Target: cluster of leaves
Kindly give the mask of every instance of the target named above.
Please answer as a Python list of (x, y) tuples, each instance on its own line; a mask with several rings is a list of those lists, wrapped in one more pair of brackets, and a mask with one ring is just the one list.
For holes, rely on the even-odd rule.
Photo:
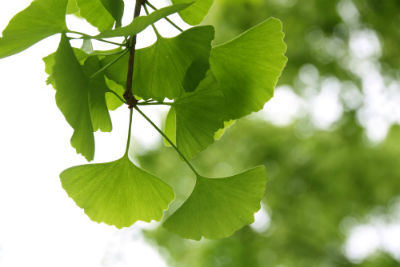
[[(213, 47), (214, 31), (213, 26), (195, 26), (172, 38), (161, 37), (153, 23), (164, 18), (177, 27), (167, 16), (178, 12), (184, 21), (192, 25), (200, 24), (213, 2), (200, 0), (190, 3), (185, 0), (172, 0), (173, 5), (158, 9), (144, 0), (137, 0), (134, 20), (124, 27), (121, 22), (124, 8), (124, 0), (34, 0), (31, 5), (14, 17), (4, 31), (0, 43), (0, 58), (14, 55), (50, 35), (61, 34), (61, 40), (57, 51), (44, 58), (49, 83), (56, 89), (56, 103), (73, 130), (71, 145), (89, 161), (93, 160), (95, 149), (94, 132), (98, 130), (108, 132), (113, 129), (109, 112), (126, 103), (131, 110), (129, 130), (131, 126), (133, 109), (140, 113), (165, 139), (180, 155), (196, 175), (197, 182), (190, 196), (163, 224), (166, 228), (186, 238), (197, 239), (203, 237), (215, 239), (225, 237), (253, 221), (253, 213), (259, 209), (266, 182), (266, 175), (263, 165), (230, 177), (212, 179), (200, 175), (188, 161), (214, 142), (221, 129), (233, 121), (261, 109), (272, 96), (274, 88), (287, 60), (284, 54), (286, 50), (280, 21), (273, 18), (266, 20), (225, 44)], [(71, 167), (60, 174), (63, 187), (76, 203), (92, 220), (113, 225), (119, 228), (129, 226), (139, 220), (146, 221), (159, 220), (174, 198), (174, 192), (170, 186), (157, 177), (134, 165), (128, 157), (130, 135), (129, 131), (126, 152), (122, 158), (112, 162)], [(167, 116), (165, 134), (138, 108), (142, 105), (168, 105), (172, 108)], [(65, 20), (66, 14), (74, 13), (85, 19), (99, 30), (99, 34), (93, 36), (68, 29)], [(157, 36), (157, 40), (152, 46), (135, 50), (136, 35), (151, 25)], [(105, 51), (94, 51), (91, 44), (92, 39), (117, 45), (117, 49)], [(71, 35), (79, 35), (83, 42), (82, 48), (73, 48), (70, 43)], [(118, 37), (124, 37), (124, 42), (120, 44), (111, 39)], [(138, 16), (143, 6), (148, 16)], [(148, 13), (148, 7), (154, 9), (152, 13)]]

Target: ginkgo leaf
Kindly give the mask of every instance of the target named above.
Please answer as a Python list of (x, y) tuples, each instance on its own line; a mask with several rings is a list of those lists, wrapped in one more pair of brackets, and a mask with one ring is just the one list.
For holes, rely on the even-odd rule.
[(165, 228), (185, 238), (199, 240), (203, 237), (210, 239), (217, 239), (227, 237), (244, 226), (254, 221), (254, 213), (260, 209), (260, 202), (264, 194), (266, 182), (266, 174), (264, 166), (260, 166), (240, 174), (225, 178), (216, 178), (214, 179), (198, 176), (193, 192), (177, 211), (170, 216), (163, 224)]
[[(207, 14), (209, 10), (213, 3), (213, 0), (197, 0), (195, 1), (194, 1), (193, 5), (188, 8), (184, 10), (179, 12), (180, 15), (183, 20), (187, 23), (191, 25), (196, 25), (202, 22), (202, 21)], [(172, 0), (172, 3), (176, 4), (193, 2), (193, 0)]]
[(198, 88), (194, 92), (185, 94), (183, 97), (177, 98), (173, 105), (176, 116), (176, 144), (178, 148), (187, 158), (191, 158), (214, 142), (214, 133), (225, 125), (223, 123), (224, 117), (220, 110), (224, 100), (222, 93), (215, 87), (216, 83), (214, 78), (212, 75), (208, 74), (204, 80), (200, 84)]
[(286, 49), (286, 45), (283, 40), (284, 36), (280, 19), (271, 18), (252, 28), (233, 40), (225, 44), (213, 48), (210, 60), (211, 69), (217, 80), (226, 99), (226, 107), (227, 116), (226, 120), (235, 119), (242, 117), (263, 108), (264, 104), (273, 96), (274, 88), (287, 61), (285, 55)]
[(149, 222), (153, 220), (159, 221), (162, 218), (163, 210), (167, 209), (169, 204), (174, 198), (174, 193), (171, 187), (156, 177), (137, 167), (129, 160), (128, 155), (116, 161), (108, 163), (84, 165), (70, 168), (61, 173), (60, 177), (63, 187), (71, 198), (75, 201), (78, 206), (84, 209), (85, 213), (94, 221), (114, 225), (118, 228), (127, 227), (139, 220)]
[(167, 6), (169, 7), (162, 8), (153, 12), (147, 16), (141, 16), (136, 18), (128, 25), (124, 27), (113, 29), (115, 30), (109, 30), (101, 32), (97, 37), (102, 38), (108, 38), (122, 36), (130, 36), (135, 35), (139, 33), (152, 24), (156, 22), (161, 19), (186, 8), (191, 4), (176, 4), (178, 5)]
[(92, 25), (96, 27), (100, 32), (111, 29), (115, 21), (113, 17), (102, 3), (102, 0), (76, 0), (80, 13), (78, 14), (84, 18)]
[(67, 28), (65, 22), (65, 17), (67, 4), (67, 0), (36, 0), (32, 2), (30, 6), (13, 17), (4, 31), (0, 40), (0, 58), (7, 57), (20, 52), (24, 50), (43, 39), (52, 35), (65, 31)]
[[(176, 145), (176, 115), (173, 105), (168, 112), (167, 115), (165, 122), (164, 131), (164, 132), (172, 142)], [(164, 144), (168, 147), (172, 146), (171, 145), (166, 139), (162, 139), (164, 140)]]
[(76, 149), (77, 153), (81, 153), (89, 161), (93, 159), (94, 155), (94, 140), (93, 129), (89, 110), (88, 95), (89, 81), (82, 68), (79, 62), (76, 58), (73, 50), (66, 36), (63, 33), (60, 44), (54, 57), (55, 61), (53, 69), (53, 77), (56, 89), (56, 101), (57, 105), (74, 131), (71, 141), (71, 145)]
[[(159, 37), (155, 44), (147, 48), (141, 49), (136, 52), (133, 89), (133, 93), (140, 96), (145, 99), (149, 99), (162, 100), (166, 98), (173, 99), (181, 95), (186, 91), (193, 91), (204, 77), (206, 72), (209, 67), (209, 59), (211, 47), (211, 42), (214, 38), (214, 30), (212, 26), (201, 26), (192, 28), (173, 38), (167, 38)], [(190, 82), (185, 82), (187, 74), (190, 78)]]
[(76, 1), (78, 0), (68, 0), (67, 10), (67, 14), (73, 14), (78, 12), (79, 10), (79, 8)]
[[(105, 77), (106, 83), (110, 91), (113, 91), (113, 93), (109, 92), (106, 93), (106, 103), (109, 110), (115, 110), (125, 103), (120, 100), (124, 99), (123, 95), (125, 91), (125, 88), (121, 85)], [(115, 96), (118, 95), (119, 97)]]
[[(103, 75), (99, 74), (91, 78), (89, 84), (89, 96), (88, 94), (89, 107), (92, 123), (93, 131), (100, 130), (104, 132), (112, 132), (112, 124), (110, 116), (108, 110), (106, 102), (106, 97), (105, 95), (109, 90), (107, 86)], [(84, 68), (85, 73), (89, 77), (101, 69), (101, 65), (99, 59), (95, 56), (91, 56), (85, 61)]]
[(113, 17), (117, 23), (117, 25), (121, 25), (121, 20), (123, 15), (124, 9), (124, 4), (123, 0), (101, 0), (101, 1), (103, 5)]

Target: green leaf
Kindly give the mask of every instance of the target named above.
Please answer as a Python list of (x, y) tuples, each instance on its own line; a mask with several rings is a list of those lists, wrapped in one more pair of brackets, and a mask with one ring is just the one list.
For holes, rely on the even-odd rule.
[[(161, 101), (166, 98), (173, 99), (181, 95), (186, 91), (193, 91), (204, 77), (209, 66), (208, 62), (211, 48), (211, 42), (214, 37), (214, 30), (212, 26), (201, 26), (192, 28), (173, 38), (165, 38), (159, 37), (156, 43), (152, 46), (136, 51), (133, 89), (133, 93), (140, 96), (145, 99), (153, 99)], [(187, 76), (189, 76), (190, 82), (185, 82)]]
[(63, 187), (71, 198), (75, 201), (78, 206), (84, 209), (85, 213), (94, 221), (114, 225), (118, 228), (127, 227), (139, 220), (149, 222), (154, 219), (158, 221), (162, 218), (163, 212), (174, 198), (174, 192), (169, 186), (158, 178), (137, 167), (129, 159), (127, 155), (119, 160), (110, 163), (94, 164), (73, 167), (62, 172), (60, 176)]
[(65, 31), (67, 28), (65, 22), (65, 17), (67, 4), (67, 0), (36, 0), (31, 3), (31, 5), (13, 17), (2, 34), (4, 36), (0, 38), (0, 58), (7, 57), (20, 52), (24, 50), (43, 39), (52, 35)]
[(123, 0), (101, 0), (101, 1), (103, 5), (113, 17), (117, 23), (117, 25), (121, 25), (121, 20), (123, 15), (124, 9), (124, 4)]
[(191, 5), (189, 4), (176, 4), (178, 5), (167, 6), (169, 7), (162, 8), (153, 12), (147, 16), (141, 16), (136, 18), (128, 25), (124, 27), (113, 29), (115, 30), (109, 30), (101, 32), (97, 37), (102, 38), (108, 38), (122, 36), (126, 36), (126, 37), (135, 35), (139, 33), (152, 24), (165, 17), (172, 14), (184, 9)]
[(178, 148), (187, 158), (191, 158), (214, 142), (214, 134), (216, 131), (224, 126), (223, 121), (224, 117), (220, 110), (224, 100), (222, 93), (215, 87), (216, 83), (214, 77), (208, 73), (205, 78), (194, 92), (186, 94), (175, 101), (173, 105), (176, 116), (176, 144)]
[(286, 46), (283, 39), (282, 24), (278, 19), (271, 18), (252, 28), (233, 40), (220, 46), (215, 47), (212, 51), (210, 61), (211, 69), (217, 80), (226, 98), (226, 107), (227, 115), (226, 120), (235, 119), (242, 117), (263, 108), (264, 104), (273, 96), (274, 88), (287, 61), (285, 56)]
[(76, 0), (80, 11), (80, 15), (88, 21), (92, 25), (96, 27), (100, 32), (111, 29), (114, 24), (114, 18), (103, 5), (101, 0)]
[[(106, 102), (106, 98), (105, 94), (109, 90), (107, 86), (103, 75), (100, 74), (90, 79), (88, 90), (89, 88), (89, 107), (93, 129), (93, 131), (100, 130), (104, 132), (112, 132), (112, 124), (110, 116), (108, 110)], [(95, 73), (101, 69), (101, 65), (99, 59), (95, 56), (91, 56), (85, 61), (84, 70), (87, 76), (90, 77)]]
[(76, 1), (78, 0), (68, 0), (67, 10), (66, 13), (69, 14), (73, 14), (79, 12), (79, 8)]
[(60, 44), (55, 54), (55, 61), (53, 69), (53, 74), (56, 90), (56, 103), (68, 122), (74, 130), (71, 140), (71, 145), (76, 149), (77, 153), (81, 153), (89, 161), (93, 159), (94, 155), (94, 141), (93, 130), (88, 102), (88, 93), (89, 81), (76, 57), (72, 48), (65, 34), (63, 33)]
[(215, 131), (214, 138), (215, 140), (219, 140), (231, 126), (233, 126), (234, 123), (235, 125), (236, 120), (228, 120), (230, 121), (225, 121), (224, 123), (224, 127), (220, 129), (216, 132)]
[[(121, 101), (121, 100), (112, 93), (108, 92), (107, 94), (106, 92), (106, 103), (109, 110), (115, 110), (125, 103)], [(109, 90), (114, 92), (115, 94), (119, 95), (121, 99), (124, 99), (123, 95), (125, 91), (125, 88), (119, 84), (105, 77), (106, 83)]]
[[(165, 121), (164, 132), (172, 142), (176, 145), (176, 114), (173, 106), (172, 106), (169, 111), (168, 113)], [(166, 145), (168, 147), (172, 146), (171, 145), (166, 139), (162, 139), (164, 140), (164, 145)]]
[[(196, 25), (202, 22), (204, 18), (207, 14), (209, 10), (213, 3), (213, 0), (195, 0), (193, 4), (193, 5), (188, 8), (184, 10), (179, 12), (180, 15), (183, 20), (187, 23), (191, 25)], [(172, 0), (172, 3), (175, 4), (184, 3), (188, 3), (193, 2), (192, 0)]]
[(220, 178), (212, 179), (198, 176), (197, 181), (192, 193), (182, 206), (165, 221), (164, 227), (173, 232), (185, 238), (199, 240), (203, 237), (210, 239), (218, 239), (230, 236), (236, 231), (248, 224), (254, 222), (254, 213), (260, 209), (260, 202), (263, 197), (266, 183), (266, 174), (264, 166), (260, 166), (240, 174), (225, 178)]

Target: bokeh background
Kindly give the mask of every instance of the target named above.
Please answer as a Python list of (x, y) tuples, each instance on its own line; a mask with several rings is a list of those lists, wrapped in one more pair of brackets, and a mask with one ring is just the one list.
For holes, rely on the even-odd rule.
[[(204, 23), (216, 26), (216, 44), (222, 43), (271, 16), (282, 19), (286, 36), (288, 63), (276, 90), (275, 96), (261, 111), (235, 123), (219, 141), (195, 158), (194, 163), (206, 176), (226, 176), (263, 163), (269, 172), (266, 194), (254, 223), (237, 232), (231, 237), (216, 241), (204, 240), (199, 242), (184, 240), (160, 227), (158, 223), (139, 224), (120, 231), (108, 226), (91, 222), (62, 191), (57, 176), (64, 167), (85, 162), (67, 146), (70, 132), (54, 104), (52, 88), (45, 88), (43, 69), (39, 58), (56, 49), (58, 39), (50, 39), (15, 57), (0, 61), (0, 73), (2, 80), (1, 121), (0, 220), (0, 264), (16, 265), (25, 263), (66, 265), (145, 266), (400, 266), (400, 6), (398, 0), (217, 0)], [(136, 116), (135, 140), (131, 155), (141, 166), (164, 178), (177, 191), (177, 199), (172, 208), (179, 206), (190, 193), (195, 178), (173, 150), (164, 147), (161, 138)], [(112, 160), (122, 153), (126, 129), (127, 111), (119, 110), (112, 114), (116, 130), (112, 135), (99, 134), (96, 141), (104, 143), (97, 148), (96, 161)], [(14, 9), (2, 0), (0, 4), (2, 29), (13, 14), (27, 5), (29, 1)], [(144, 47), (155, 40), (150, 29), (138, 38)], [(148, 113), (161, 125), (167, 110), (159, 109)], [(162, 33), (172, 36), (177, 33), (161, 21)], [(153, 0), (153, 5), (162, 6), (167, 2)], [(185, 27), (175, 15), (173, 19)]]

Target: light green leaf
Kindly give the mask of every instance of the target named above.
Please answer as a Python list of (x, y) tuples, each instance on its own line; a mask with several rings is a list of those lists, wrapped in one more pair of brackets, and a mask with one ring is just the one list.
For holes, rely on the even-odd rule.
[(175, 101), (173, 105), (176, 116), (176, 144), (179, 149), (187, 158), (191, 158), (214, 142), (214, 134), (216, 131), (224, 126), (223, 121), (224, 115), (220, 112), (224, 99), (222, 93), (215, 87), (216, 83), (214, 77), (208, 73), (205, 78), (194, 92), (186, 94)]
[(92, 54), (94, 52), (92, 43), (91, 39), (85, 38), (84, 37), (81, 49), (86, 53), (88, 54)]
[(119, 160), (109, 163), (95, 164), (73, 167), (62, 172), (60, 176), (63, 187), (71, 198), (75, 201), (78, 206), (84, 209), (85, 213), (94, 221), (114, 225), (118, 228), (127, 227), (139, 220), (149, 222), (153, 220), (159, 221), (162, 218), (163, 210), (167, 209), (169, 204), (174, 198), (173, 190), (165, 183), (158, 178), (137, 167), (129, 159), (127, 155)]
[(24, 50), (43, 39), (52, 35), (62, 32), (66, 30), (65, 17), (67, 4), (67, 0), (36, 0), (31, 3), (31, 5), (13, 17), (2, 34), (4, 36), (0, 38), (0, 58), (7, 57), (20, 52)]
[(92, 25), (96, 27), (100, 32), (103, 31), (108, 30), (112, 28), (114, 24), (114, 19), (108, 11), (103, 5), (101, 0), (76, 0), (80, 11), (80, 15), (88, 21)]
[[(108, 110), (106, 102), (106, 98), (105, 94), (109, 90), (107, 86), (103, 75), (100, 74), (90, 79), (88, 90), (89, 88), (89, 108), (92, 122), (93, 130), (94, 131), (100, 130), (104, 132), (112, 132), (112, 124), (110, 116)], [(99, 60), (97, 56), (91, 56), (85, 61), (84, 70), (87, 76), (90, 77), (95, 73), (101, 69), (101, 65)]]
[(108, 38), (122, 36), (131, 36), (135, 35), (139, 33), (152, 24), (165, 17), (172, 14), (184, 9), (191, 5), (189, 4), (177, 4), (179, 5), (174, 5), (162, 8), (153, 12), (147, 16), (141, 16), (136, 18), (128, 25), (124, 27), (113, 29), (115, 30), (109, 30), (101, 32), (97, 37), (102, 38)]
[(88, 93), (89, 81), (82, 68), (79, 62), (76, 58), (73, 50), (67, 38), (63, 33), (60, 44), (55, 55), (55, 61), (53, 69), (53, 74), (56, 90), (56, 101), (57, 105), (74, 131), (71, 141), (71, 145), (76, 149), (77, 153), (81, 153), (89, 161), (93, 159), (94, 155), (94, 142), (93, 129), (89, 110), (88, 99)]
[[(121, 100), (112, 93), (108, 92), (107, 94), (106, 92), (106, 103), (109, 110), (115, 110), (125, 103), (121, 101)], [(125, 88), (119, 84), (105, 77), (106, 83), (108, 88), (116, 94), (122, 99), (124, 99), (123, 95), (125, 91)]]
[(266, 174), (264, 166), (260, 166), (240, 174), (230, 177), (213, 179), (201, 177), (197, 177), (197, 181), (192, 193), (182, 206), (165, 221), (164, 227), (173, 232), (185, 238), (199, 240), (203, 237), (210, 239), (218, 239), (230, 236), (236, 231), (248, 224), (254, 222), (254, 213), (260, 209), (260, 202), (263, 197), (266, 183)]
[(215, 131), (214, 138), (215, 140), (219, 140), (231, 126), (233, 126), (234, 123), (235, 125), (236, 120), (228, 120), (230, 121), (225, 121), (224, 123), (224, 127), (220, 129), (216, 132)]
[(247, 31), (235, 39), (225, 44), (216, 47), (212, 50), (210, 61), (211, 69), (217, 80), (226, 98), (226, 107), (227, 115), (226, 120), (235, 119), (242, 117), (263, 108), (264, 104), (273, 96), (274, 88), (287, 61), (285, 56), (286, 46), (283, 39), (282, 24), (278, 19), (271, 18)]
[[(140, 50), (136, 52), (133, 89), (133, 93), (140, 96), (145, 99), (153, 99), (161, 101), (166, 98), (173, 99), (181, 95), (186, 91), (193, 91), (204, 77), (209, 66), (208, 62), (211, 48), (211, 42), (214, 37), (214, 30), (212, 26), (201, 26), (192, 28), (173, 38), (164, 38), (160, 37), (154, 45)], [(186, 76), (189, 76), (190, 80), (185, 83)]]
[(124, 4), (123, 0), (101, 0), (101, 1), (103, 5), (113, 17), (117, 23), (117, 25), (121, 25), (121, 20), (123, 15), (124, 9)]
[[(213, 3), (213, 0), (195, 0), (193, 4), (193, 5), (188, 8), (184, 10), (179, 12), (180, 15), (183, 20), (187, 23), (191, 25), (196, 25), (202, 22), (204, 18), (207, 14), (209, 10)], [(172, 3), (175, 4), (184, 3), (188, 3), (193, 2), (193, 0), (172, 0)]]
[[(176, 116), (175, 112), (174, 107), (171, 107), (168, 113), (165, 121), (164, 132), (172, 142), (176, 145)], [(172, 146), (171, 145), (166, 139), (162, 139), (164, 140), (164, 144), (168, 147)]]
[(67, 10), (67, 14), (73, 14), (79, 12), (79, 8), (77, 4), (77, 0), (68, 0)]

